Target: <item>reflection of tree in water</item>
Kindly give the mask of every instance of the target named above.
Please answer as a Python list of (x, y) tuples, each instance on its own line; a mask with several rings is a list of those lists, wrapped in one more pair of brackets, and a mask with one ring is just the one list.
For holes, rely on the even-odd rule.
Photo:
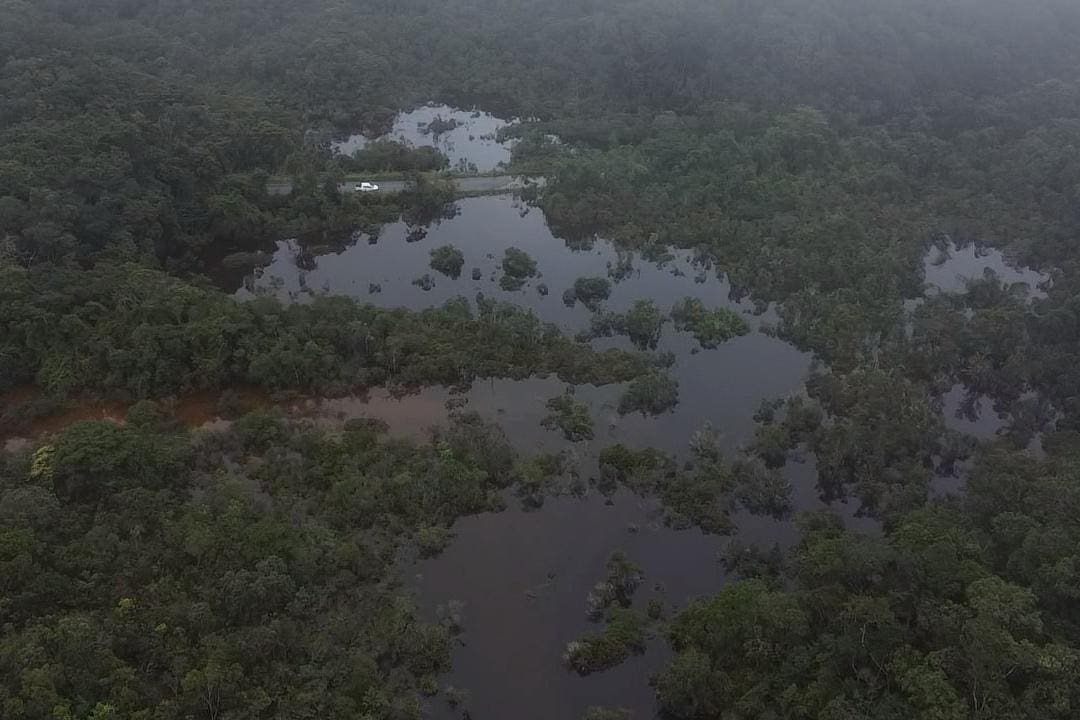
[(942, 266), (950, 260), (952, 256), (948, 248), (946, 247), (937, 247), (937, 254), (933, 258), (929, 260), (929, 264), (936, 267)]
[(456, 202), (449, 201), (447, 202), (435, 202), (429, 203), (423, 202), (412, 204), (402, 212), (401, 220), (409, 226), (428, 226), (456, 218), (462, 211)]
[(740, 303), (749, 296), (750, 292), (748, 287), (738, 284), (733, 280), (731, 280), (728, 296), (729, 301), (736, 303)]
[(957, 407), (955, 413), (956, 417), (965, 419), (970, 422), (974, 422), (978, 420), (982, 412), (982, 396), (978, 393), (969, 389), (964, 395)]
[[(470, 161), (465, 157), (460, 157), (454, 165), (454, 171), (465, 174), (475, 174), (479, 172), (478, 167), (475, 162)], [(453, 150), (452, 143), (446, 147), (448, 152)]]
[(314, 271), (317, 266), (316, 252), (312, 249), (304, 246), (296, 246), (293, 255), (293, 263), (300, 271)]
[(633, 258), (634, 256), (632, 252), (616, 248), (616, 258), (614, 262), (610, 260), (606, 263), (607, 267), (607, 275), (613, 282), (617, 284), (628, 278), (634, 273)]
[(594, 247), (598, 237), (593, 233), (570, 233), (568, 234), (558, 233), (553, 226), (551, 231), (558, 237), (563, 237), (566, 247), (571, 250), (577, 252), (582, 252), (591, 251)]
[(443, 118), (442, 114), (437, 114), (428, 124), (418, 123), (418, 129), (421, 134), (434, 136), (437, 141), (442, 135), (452, 131), (464, 124), (463, 122), (453, 117), (447, 118)]
[(530, 212), (533, 206), (529, 202), (530, 198), (526, 194), (530, 191), (535, 195), (535, 188), (522, 188), (511, 196), (511, 204), (518, 212), (518, 216), (522, 218), (526, 217)]
[(359, 244), (361, 239), (366, 238), (368, 246), (377, 244), (383, 228), (381, 224), (366, 225), (356, 228), (349, 236), (344, 247), (351, 247)]

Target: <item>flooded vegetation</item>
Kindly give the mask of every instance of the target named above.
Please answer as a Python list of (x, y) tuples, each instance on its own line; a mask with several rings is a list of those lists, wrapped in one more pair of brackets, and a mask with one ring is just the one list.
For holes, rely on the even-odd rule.
[[(542, 512), (524, 512), (511, 504), (505, 512), (464, 519), (456, 525), (454, 542), (436, 559), (422, 561), (414, 567), (416, 588), (429, 611), (457, 602), (464, 630), (463, 643), (452, 652), (454, 669), (445, 682), (469, 690), (471, 711), (479, 718), (512, 706), (522, 719), (574, 717), (590, 706), (616, 704), (648, 717), (654, 702), (646, 679), (662, 665), (668, 654), (659, 638), (648, 640), (644, 653), (611, 670), (582, 677), (564, 667), (562, 657), (568, 643), (597, 627), (589, 619), (588, 595), (603, 575), (610, 554), (620, 550), (642, 568), (643, 580), (633, 602), (643, 612), (651, 598), (661, 600), (669, 613), (681, 599), (711, 593), (721, 586), (725, 574), (717, 558), (724, 542), (715, 537), (666, 529), (658, 520), (656, 506), (624, 492), (616, 495), (611, 506), (598, 494), (583, 500), (566, 498), (548, 500)], [(441, 702), (434, 702), (433, 717), (452, 718), (460, 716)], [(507, 637), (515, 637), (529, 652), (507, 652)]]
[(1080, 707), (1080, 485), (1080, 216), (1074, 211), (1080, 179), (1080, 6), (1063, 0), (1019, 2), (412, 0), (407, 3), (165, 3), (55, 0), (0, 6), (0, 686), (0, 717), (22, 720), (277, 720), (717, 720), (1074, 720)]
[[(549, 379), (479, 383), (462, 395), (428, 389), (400, 399), (383, 399), (369, 411), (388, 418), (424, 416), (444, 424), (447, 404), (469, 408), (498, 421), (518, 447), (535, 451), (573, 453), (585, 482), (584, 497), (549, 497), (536, 510), (509, 496), (503, 514), (466, 519), (455, 525), (455, 539), (443, 554), (415, 565), (416, 584), (430, 612), (453, 607), (465, 630), (447, 683), (469, 690), (469, 708), (494, 713), (512, 703), (521, 718), (573, 715), (591, 706), (616, 704), (646, 717), (651, 713), (651, 694), (641, 690), (644, 678), (658, 671), (667, 657), (662, 644), (650, 639), (620, 667), (584, 678), (563, 668), (567, 644), (595, 629), (582, 605), (608, 554), (621, 551), (645, 560), (645, 590), (636, 605), (641, 613), (658, 601), (671, 613), (691, 598), (719, 590), (728, 572), (722, 558), (731, 540), (668, 526), (659, 503), (621, 490), (610, 496), (589, 487), (601, 473), (589, 460), (614, 443), (657, 448), (685, 457), (693, 432), (711, 423), (727, 453), (760, 441), (760, 429), (750, 420), (764, 400), (798, 394), (810, 368), (809, 357), (760, 330), (771, 314), (738, 299), (724, 279), (683, 250), (651, 260), (600, 239), (585, 248), (558, 242), (536, 211), (504, 197), (461, 201), (457, 215), (432, 227), (420, 241), (410, 241), (405, 225), (384, 226), (376, 237), (352, 239), (342, 250), (313, 257), (300, 268), (298, 246), (282, 243), (274, 261), (244, 292), (280, 293), (299, 302), (315, 293), (354, 292), (375, 281), (384, 289), (372, 302), (420, 307), (461, 295), (481, 293), (527, 306), (543, 319), (604, 343), (674, 353), (673, 377), (695, 392), (681, 395), (671, 413), (619, 413), (622, 388), (570, 387)], [(940, 292), (956, 292), (991, 271), (1008, 283), (1026, 282), (1035, 293), (1046, 276), (1008, 265), (998, 253), (970, 248), (926, 256), (926, 282)], [(965, 401), (955, 388), (944, 396), (942, 414), (949, 428), (978, 437), (991, 437), (1002, 425), (990, 402)], [(403, 280), (431, 254), (449, 246), (479, 273), (445, 274), (424, 294)], [(794, 528), (743, 512), (735, 515), (740, 540), (786, 544), (794, 540)], [(788, 463), (783, 473), (797, 510), (821, 507), (812, 466)], [(534, 290), (540, 283), (578, 295), (582, 276), (605, 280), (605, 292), (582, 291), (586, 301), (570, 303)], [(504, 637), (528, 628), (531, 652), (506, 662)], [(508, 289), (503, 282), (508, 248), (522, 253), (521, 289)], [(955, 492), (962, 488), (955, 471), (945, 470), (935, 481), (936, 491)], [(853, 517), (853, 505), (836, 504), (852, 527), (875, 528)], [(456, 709), (434, 702), (434, 717), (455, 717)], [(574, 550), (551, 542), (564, 537)]]
[[(820, 490), (813, 461), (787, 462), (788, 446), (775, 450), (758, 414), (769, 400), (799, 397), (813, 366), (809, 354), (774, 336), (774, 309), (737, 291), (709, 259), (679, 248), (633, 250), (599, 237), (572, 243), (555, 238), (542, 213), (517, 197), (460, 199), (446, 215), (429, 226), (393, 221), (321, 246), (281, 240), (268, 263), (245, 278), (236, 296), (244, 303), (265, 296), (303, 305), (342, 294), (380, 307), (422, 310), (463, 298), (512, 303), (600, 350), (646, 351), (671, 358), (670, 368), (611, 385), (570, 384), (556, 377), (488, 378), (464, 387), (443, 386), (369, 390), (357, 395), (275, 397), (259, 389), (178, 396), (162, 408), (183, 427), (226, 431), (240, 412), (272, 409), (305, 426), (341, 433), (353, 421), (377, 421), (392, 436), (422, 442), (466, 411), (499, 425), (518, 452), (548, 454), (561, 466), (555, 474), (502, 496), (503, 511), (458, 520), (435, 557), (407, 562), (401, 572), (411, 578), (426, 616), (436, 621), (452, 612), (461, 634), (451, 653), (453, 671), (438, 681), (451, 689), (428, 706), (432, 717), (456, 718), (467, 695), (470, 712), (495, 714), (512, 705), (521, 718), (572, 716), (590, 707), (616, 705), (646, 717), (653, 711), (648, 681), (671, 657), (646, 616), (670, 617), (693, 598), (720, 591), (733, 566), (727, 556), (749, 542), (790, 547), (797, 539), (791, 513), (830, 505), (852, 525), (876, 533), (877, 523), (855, 516), (860, 504)], [(691, 439), (705, 427), (713, 433), (719, 450), (731, 457), (777, 458), (776, 496), (756, 497), (769, 485), (761, 479), (724, 514), (672, 523), (673, 500), (654, 487), (636, 492), (604, 482), (610, 448), (651, 448), (679, 459), (691, 457)], [(950, 246), (929, 251), (924, 262), (928, 297), (966, 291), (970, 282), (992, 277), (1023, 286), (1036, 298), (1047, 276), (1012, 266), (995, 250)], [(126, 423), (131, 404), (68, 400), (43, 416), (9, 423), (7, 447), (16, 451), (83, 419)], [(589, 594), (612, 554), (624, 552), (641, 566), (642, 591), (599, 625), (587, 612)], [(1004, 427), (992, 401), (958, 385), (941, 395), (939, 413), (950, 430), (989, 439)], [(964, 487), (957, 468), (946, 468), (932, 481), (935, 493), (957, 493)], [(526, 636), (531, 651), (506, 661), (505, 636)], [(12, 393), (5, 399), (12, 407), (34, 401), (32, 394)]]
[[(648, 586), (641, 603), (660, 599), (673, 611), (694, 595), (716, 590), (726, 575), (720, 554), (730, 540), (667, 526), (659, 503), (621, 490), (613, 495), (598, 491), (600, 452), (616, 443), (688, 456), (691, 437), (704, 427), (713, 426), (724, 452), (735, 454), (755, 439), (754, 415), (763, 401), (798, 394), (810, 370), (810, 356), (765, 332), (773, 313), (735, 293), (723, 275), (688, 251), (670, 250), (651, 258), (598, 238), (586, 244), (566, 243), (553, 236), (541, 213), (510, 197), (459, 200), (455, 213), (418, 233), (405, 223), (388, 224), (316, 253), (295, 242), (280, 242), (273, 261), (246, 282), (241, 299), (271, 294), (289, 302), (306, 302), (323, 295), (346, 294), (386, 307), (422, 308), (477, 294), (527, 307), (543, 321), (588, 338), (596, 346), (646, 349), (675, 356), (670, 375), (682, 389), (670, 408), (627, 399), (629, 386), (569, 386), (553, 378), (478, 382), (462, 393), (430, 387), (399, 397), (376, 393), (367, 398), (318, 401), (313, 417), (372, 417), (387, 420), (391, 432), (422, 433), (425, 427), (449, 423), (451, 408), (465, 408), (500, 424), (516, 447), (527, 452), (569, 453), (582, 497), (556, 485), (537, 509), (508, 496), (508, 510), (499, 516), (463, 520), (454, 526), (454, 542), (439, 556), (416, 565), (417, 588), (431, 610), (453, 606), (461, 616), (465, 642), (455, 650), (451, 686), (468, 690), (472, 709), (505, 707), (508, 697), (534, 699), (518, 706), (523, 717), (551, 717), (613, 702), (647, 715), (652, 704), (644, 682), (666, 657), (662, 643), (647, 642), (644, 655), (618, 668), (584, 678), (567, 672), (561, 659), (569, 642), (591, 628), (581, 609), (604, 557), (627, 546), (646, 551)], [(739, 537), (791, 543), (795, 528), (743, 512), (734, 515)], [(795, 463), (783, 470), (799, 510), (820, 506), (811, 468)], [(501, 660), (501, 641), (510, 627), (529, 628), (538, 641), (521, 666)], [(577, 549), (572, 566), (564, 549), (555, 546), (549, 556), (524, 551), (541, 536), (566, 538)], [(429, 264), (440, 272), (424, 285), (411, 279)], [(434, 702), (436, 716), (455, 717), (456, 709)], [(517, 532), (532, 532), (518, 550)], [(575, 302), (562, 302), (563, 290), (573, 294)], [(836, 505), (851, 520), (852, 507)], [(499, 683), (477, 680), (498, 676)]]
[[(590, 591), (610, 554), (625, 551), (641, 565), (643, 585), (632, 612), (673, 614), (693, 597), (719, 591), (730, 571), (723, 557), (734, 546), (730, 538), (789, 546), (796, 538), (790, 512), (824, 506), (814, 480), (814, 464), (781, 462), (780, 491), (793, 506), (771, 511), (747, 494), (718, 525), (703, 518), (690, 522), (718, 534), (673, 525), (656, 489), (637, 493), (604, 486), (604, 455), (610, 447), (650, 448), (686, 459), (694, 433), (711, 427), (721, 451), (734, 457), (748, 450), (769, 459), (757, 413), (765, 401), (799, 396), (811, 370), (810, 356), (771, 334), (774, 311), (736, 291), (712, 263), (685, 249), (634, 251), (597, 237), (584, 244), (556, 239), (540, 211), (511, 196), (461, 199), (443, 219), (421, 228), (401, 221), (347, 236), (340, 244), (317, 246), (281, 240), (269, 263), (247, 278), (236, 295), (244, 302), (270, 295), (292, 305), (343, 294), (385, 308), (424, 310), (464, 296), (513, 303), (596, 347), (648, 351), (674, 358), (669, 370), (625, 383), (570, 385), (558, 378), (486, 379), (466, 388), (431, 387), (277, 399), (260, 390), (182, 396), (164, 409), (185, 427), (226, 430), (238, 412), (273, 408), (296, 421), (337, 433), (357, 419), (382, 422), (390, 435), (423, 442), (436, 427), (449, 427), (463, 410), (499, 424), (518, 452), (561, 455), (559, 479), (503, 498), (506, 511), (457, 521), (445, 551), (402, 569), (412, 578), (426, 613), (435, 620), (452, 609), (463, 634), (452, 652), (454, 671), (439, 681), (468, 695), (471, 711), (495, 713), (512, 703), (520, 718), (570, 716), (588, 707), (615, 704), (647, 717), (653, 704), (646, 680), (671, 657), (651, 629), (616, 654), (620, 662), (586, 658), (588, 644), (637, 620), (620, 616), (598, 627), (585, 610)], [(950, 247), (929, 252), (924, 263), (928, 293), (958, 293), (990, 272), (1007, 283), (1025, 283), (1035, 294), (1047, 277), (1008, 265), (997, 251)], [(69, 402), (59, 411), (24, 423), (18, 437), (9, 432), (8, 447), (16, 450), (82, 419), (126, 420), (127, 403)], [(973, 396), (958, 385), (942, 395), (940, 411), (948, 428), (978, 437), (992, 437), (1003, 425), (988, 399)], [(504, 637), (527, 629), (531, 652), (506, 662)], [(946, 470), (934, 482), (935, 492), (958, 492), (962, 486), (955, 471)], [(830, 501), (852, 526), (866, 525), (852, 514), (858, 507), (833, 496)], [(434, 717), (457, 718), (457, 704), (435, 701), (429, 708)], [(11, 405), (32, 399), (12, 394)]]
[(506, 167), (511, 161), (512, 142), (499, 140), (499, 131), (512, 124), (480, 110), (465, 110), (444, 105), (432, 104), (397, 114), (389, 133), (379, 137), (368, 137), (360, 133), (332, 143), (333, 152), (350, 155), (379, 141), (396, 141), (413, 148), (433, 147), (447, 157), (451, 171), (488, 173)]
[[(691, 434), (708, 420), (720, 429), (732, 447), (749, 436), (752, 415), (762, 400), (798, 392), (809, 368), (809, 357), (786, 343), (759, 331), (771, 316), (749, 301), (740, 301), (726, 280), (686, 251), (673, 251), (658, 259), (620, 250), (611, 242), (598, 238), (588, 247), (569, 245), (553, 236), (542, 214), (511, 198), (493, 197), (459, 200), (455, 216), (428, 227), (422, 237), (415, 240), (405, 222), (382, 226), (376, 235), (357, 233), (341, 246), (319, 255), (294, 242), (281, 241), (270, 265), (255, 274), (238, 293), (242, 299), (269, 293), (287, 301), (305, 302), (322, 295), (344, 294), (384, 307), (426, 308), (460, 297), (484, 297), (522, 306), (568, 333), (591, 336), (599, 318), (608, 313), (632, 313), (644, 299), (651, 301), (664, 316), (689, 297), (708, 307), (730, 313), (738, 332), (704, 351), (691, 329), (678, 330), (672, 322), (659, 322), (660, 332), (644, 344), (659, 354), (670, 353), (677, 359), (670, 372), (680, 386), (696, 390), (681, 394), (673, 412), (660, 419), (618, 414), (620, 389), (577, 388), (576, 400), (587, 403), (601, 439), (634, 442), (646, 438), (667, 451), (682, 451)], [(518, 392), (499, 382), (501, 421), (514, 423), (517, 416), (543, 419), (543, 402), (565, 390), (559, 382), (521, 381), (523, 388), (538, 382), (543, 390)], [(429, 264), (432, 252), (449, 245), (462, 254), (464, 267), (481, 271), (432, 277), (428, 290), (412, 281)], [(564, 289), (573, 289), (582, 277), (597, 277), (610, 282), (607, 298), (597, 298), (596, 311), (579, 302), (568, 307), (559, 296)], [(500, 280), (506, 271), (507, 250), (522, 251), (537, 268), (513, 271), (524, 280), (520, 290), (508, 290)], [(606, 332), (592, 343), (599, 348), (638, 349), (639, 331), (627, 328), (625, 333)], [(471, 403), (487, 404), (480, 383), (465, 395)], [(548, 295), (538, 291), (541, 283), (552, 289)]]
[[(709, 307), (730, 307), (758, 327), (757, 306), (745, 299), (709, 264), (698, 260), (692, 252), (660, 248), (651, 256), (621, 248), (602, 237), (585, 244), (564, 242), (553, 235), (542, 213), (511, 197), (487, 197), (457, 200), (453, 214), (420, 231), (404, 222), (381, 224), (375, 232), (358, 232), (334, 245), (314, 247), (293, 241), (279, 241), (271, 262), (245, 281), (240, 297), (269, 293), (284, 300), (305, 301), (322, 294), (344, 294), (387, 307), (427, 308), (460, 296), (471, 298), (479, 291), (487, 297), (529, 308), (543, 320), (580, 333), (591, 326), (595, 308), (621, 312), (631, 309), (638, 300), (650, 299), (667, 313), (686, 296), (696, 298)], [(464, 274), (438, 276), (429, 292), (409, 285), (431, 262), (431, 254), (449, 245), (462, 254)], [(501, 280), (504, 274), (522, 281), (520, 287), (507, 287)], [(573, 291), (575, 299), (569, 306), (561, 300), (565, 290)], [(377, 297), (368, 297), (373, 282), (382, 288)], [(589, 278), (604, 286), (598, 290), (590, 289)], [(541, 283), (549, 289), (549, 295), (538, 290)]]
[(991, 274), (1005, 284), (1011, 286), (1019, 284), (1024, 286), (1029, 296), (1035, 298), (1046, 296), (1043, 285), (1051, 280), (1047, 274), (1010, 262), (1000, 251), (992, 247), (971, 243), (959, 248), (954, 242), (950, 241), (940, 247), (931, 248), (925, 259), (925, 279), (929, 292), (956, 292), (964, 289), (969, 281), (981, 279)]
[[(35, 388), (25, 386), (0, 396), (0, 437), (11, 448), (26, 446), (36, 439), (57, 434), (72, 424), (85, 421), (104, 421), (117, 424), (124, 423), (133, 407), (132, 403), (86, 398), (51, 401)], [(180, 426), (193, 429), (224, 427), (228, 420), (249, 412), (273, 407), (275, 403), (270, 394), (257, 388), (235, 387), (222, 392), (199, 392), (161, 401), (161, 412), (174, 419)], [(290, 413), (302, 412), (302, 404), (285, 405)]]

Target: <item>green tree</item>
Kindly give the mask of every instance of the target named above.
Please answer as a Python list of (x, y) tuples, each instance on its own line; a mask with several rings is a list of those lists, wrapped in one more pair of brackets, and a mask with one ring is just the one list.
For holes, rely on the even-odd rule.
[(462, 252), (452, 245), (446, 245), (432, 250), (430, 264), (431, 268), (451, 278), (456, 279), (460, 277), (464, 264), (464, 256)]

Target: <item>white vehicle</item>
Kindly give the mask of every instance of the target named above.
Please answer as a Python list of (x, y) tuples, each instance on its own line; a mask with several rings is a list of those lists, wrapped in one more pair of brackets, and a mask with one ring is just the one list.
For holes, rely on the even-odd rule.
[(354, 190), (358, 192), (374, 192), (379, 190), (379, 185), (369, 182), (362, 182), (355, 185)]

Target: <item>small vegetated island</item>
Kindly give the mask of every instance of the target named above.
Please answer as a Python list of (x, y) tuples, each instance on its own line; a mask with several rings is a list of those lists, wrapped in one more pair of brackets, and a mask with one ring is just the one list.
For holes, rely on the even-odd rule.
[(652, 448), (635, 449), (620, 443), (605, 448), (599, 455), (600, 476), (597, 487), (606, 494), (611, 494), (621, 487), (643, 497), (657, 498), (662, 502), (665, 523), (676, 528), (697, 527), (705, 532), (726, 535), (734, 531), (731, 515), (741, 508), (758, 515), (768, 515), (782, 520), (792, 513), (791, 486), (781, 473), (769, 468), (752, 452), (745, 451), (731, 460), (723, 456), (715, 429), (706, 426), (689, 438), (690, 457), (680, 464), (675, 457)]
[(607, 312), (598, 312), (592, 317), (590, 331), (586, 334), (587, 338), (608, 337), (615, 335), (626, 335), (635, 346), (642, 350), (656, 350), (666, 318), (653, 300), (636, 300), (630, 309), (623, 313)]
[(568, 667), (583, 675), (615, 667), (632, 655), (644, 652), (649, 621), (645, 614), (631, 608), (633, 597), (643, 578), (640, 568), (619, 551), (608, 559), (606, 577), (593, 588), (587, 600), (589, 619), (595, 622), (603, 622), (603, 628), (600, 632), (586, 635), (568, 644), (563, 657)]
[(657, 370), (635, 377), (619, 401), (618, 412), (623, 415), (639, 412), (643, 415), (659, 415), (673, 409), (678, 404), (679, 392), (678, 382), (666, 371)]
[(591, 310), (597, 310), (603, 301), (607, 300), (610, 295), (612, 287), (611, 281), (606, 278), (598, 277), (581, 277), (576, 280), (572, 288), (567, 289), (564, 293), (563, 298), (565, 304), (571, 307), (580, 302)]
[(503, 273), (500, 279), (500, 287), (505, 290), (510, 291), (520, 290), (529, 279), (538, 276), (537, 263), (527, 252), (514, 247), (506, 248), (502, 264)]
[(433, 290), (436, 284), (434, 278), (430, 273), (426, 273), (421, 276), (414, 279), (411, 283), (415, 286), (426, 292)]
[(545, 403), (549, 413), (542, 421), (542, 425), (548, 429), (556, 429), (562, 432), (566, 440), (576, 442), (593, 439), (593, 424), (588, 405), (584, 403), (576, 401), (572, 392), (568, 390), (561, 395), (550, 399)]
[(712, 349), (735, 337), (747, 334), (750, 330), (746, 320), (737, 313), (727, 308), (708, 309), (702, 301), (696, 298), (686, 297), (675, 304), (670, 315), (676, 330), (691, 332), (703, 348)]
[(452, 245), (446, 245), (432, 250), (430, 264), (431, 268), (444, 275), (453, 279), (460, 277), (465, 261), (463, 252)]

